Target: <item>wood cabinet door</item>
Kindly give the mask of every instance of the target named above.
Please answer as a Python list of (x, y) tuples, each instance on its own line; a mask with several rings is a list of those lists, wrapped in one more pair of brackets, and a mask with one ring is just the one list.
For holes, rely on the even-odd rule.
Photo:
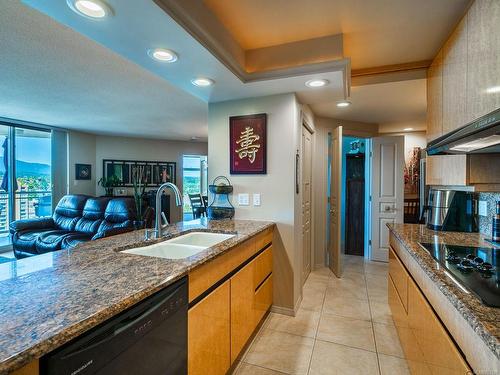
[(500, 86), (500, 33), (498, 29), (500, 22), (500, 1), (496, 0), (475, 0), (467, 14), (468, 55), (467, 68), (467, 108), (468, 122), (476, 119), (500, 107), (500, 90), (494, 90)]
[(427, 140), (431, 141), (442, 135), (442, 124), (443, 88), (442, 55), (442, 51), (440, 51), (429, 68), (427, 75)]
[(426, 185), (439, 185), (462, 186), (467, 185), (468, 183), (467, 155), (436, 155), (427, 157), (426, 166)]
[(412, 279), (409, 279), (408, 290), (408, 323), (415, 336), (415, 344), (418, 345), (424, 357), (426, 363), (433, 373), (467, 374), (470, 370), (460, 353), (425, 298)]
[(273, 275), (271, 274), (262, 284), (255, 292), (254, 301), (254, 320), (256, 326), (259, 323), (271, 306), (273, 299)]
[(443, 86), (442, 90), (443, 94), (442, 108), (442, 133), (446, 134), (467, 124), (467, 94), (467, 17), (464, 17), (445, 44), (443, 48)]
[(391, 278), (400, 300), (406, 312), (407, 310), (408, 306), (407, 300), (408, 302), (407, 296), (408, 280), (409, 276), (400, 260), (396, 255), (392, 247), (389, 247), (389, 274)]
[(252, 334), (257, 324), (253, 318), (254, 310), (254, 296), (255, 292), (254, 283), (255, 259), (231, 277), (231, 364), (236, 359)]
[(226, 373), (230, 367), (230, 281), (228, 280), (191, 308), (188, 312), (188, 371), (189, 375), (222, 375)]

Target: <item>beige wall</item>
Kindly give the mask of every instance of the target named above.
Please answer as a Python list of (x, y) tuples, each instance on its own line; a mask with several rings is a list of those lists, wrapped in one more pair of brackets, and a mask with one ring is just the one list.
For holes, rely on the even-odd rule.
[[(207, 155), (207, 142), (185, 142), (122, 137), (105, 136), (88, 134), (76, 132), (69, 132), (69, 170), (70, 174), (69, 193), (76, 193), (94, 195), (101, 195), (105, 192), (97, 182), (102, 176), (103, 159), (162, 161), (172, 161), (177, 163), (177, 179), (176, 184), (182, 192), (182, 155)], [(74, 181), (75, 163), (83, 163), (92, 164), (92, 181)], [(176, 206), (171, 198), (171, 221), (182, 221), (182, 208)], [(128, 189), (130, 194), (134, 193), (132, 189)]]
[[(95, 135), (72, 131), (68, 133), (68, 159), (69, 191), (70, 194), (79, 194), (96, 195), (96, 137)], [(89, 164), (92, 166), (91, 173), (91, 180), (75, 180), (75, 163), (84, 164)]]
[[(292, 310), (300, 297), (300, 274), (297, 262), (299, 248), (295, 242), (297, 227), (295, 221), (294, 161), (297, 141), (299, 107), (294, 94), (284, 94), (271, 96), (209, 104), (209, 135), (208, 150), (209, 180), (219, 175), (228, 176), (234, 186), (232, 201), (236, 209), (236, 219), (257, 219), (274, 221), (277, 225), (273, 248), (274, 256), (274, 307)], [(267, 130), (267, 175), (229, 175), (229, 116), (268, 113)], [(244, 207), (237, 205), (237, 193), (261, 193), (261, 207), (248, 206)]]

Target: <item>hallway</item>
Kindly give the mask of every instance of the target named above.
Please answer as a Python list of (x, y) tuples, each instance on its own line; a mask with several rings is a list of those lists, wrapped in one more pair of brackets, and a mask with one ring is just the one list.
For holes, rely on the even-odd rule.
[(271, 313), (254, 339), (234, 373), (238, 375), (319, 374), (383, 374), (410, 374), (408, 369), (391, 316), (387, 299), (387, 264), (375, 262), (364, 262), (362, 258), (354, 256), (345, 256), (343, 279), (336, 279), (329, 269), (325, 268), (311, 273), (304, 287), (304, 297), (296, 317), (291, 317)]

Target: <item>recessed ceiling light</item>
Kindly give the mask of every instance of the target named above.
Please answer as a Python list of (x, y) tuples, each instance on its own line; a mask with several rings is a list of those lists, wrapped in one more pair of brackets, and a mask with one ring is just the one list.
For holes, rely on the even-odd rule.
[(193, 85), (200, 87), (205, 87), (213, 85), (215, 83), (213, 79), (203, 77), (199, 77), (199, 78), (194, 79), (191, 81)]
[(406, 128), (404, 128), (403, 131), (411, 131), (415, 129), (411, 127), (410, 127)]
[(488, 88), (487, 87), (486, 92), (490, 94), (495, 93), (500, 93), (500, 86), (493, 86)]
[(148, 55), (154, 59), (162, 62), (171, 63), (177, 61), (178, 57), (176, 53), (174, 51), (166, 49), (160, 48), (155, 48), (157, 49), (152, 49), (148, 50)]
[(305, 83), (306, 86), (313, 88), (323, 87), (329, 84), (329, 81), (325, 79), (312, 79), (314, 80), (310, 80)]
[(351, 105), (351, 102), (347, 100), (339, 100), (341, 101), (337, 101), (336, 105), (337, 107), (342, 108), (347, 107)]
[(101, 19), (107, 16), (112, 14), (112, 10), (107, 4), (100, 0), (67, 0), (68, 6), (74, 11), (80, 15), (90, 18), (95, 19)]

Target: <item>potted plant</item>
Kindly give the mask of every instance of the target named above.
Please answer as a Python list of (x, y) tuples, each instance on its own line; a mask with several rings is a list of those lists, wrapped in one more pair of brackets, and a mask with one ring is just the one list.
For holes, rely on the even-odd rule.
[(137, 166), (132, 172), (132, 180), (134, 192), (134, 199), (136, 208), (137, 220), (133, 222), (136, 229), (142, 229), (145, 227), (144, 214), (144, 208), (143, 195), (145, 191), (145, 185), (144, 166)]
[(121, 183), (120, 179), (115, 175), (111, 175), (113, 176), (107, 177), (109, 178), (103, 177), (98, 181), (98, 184), (102, 186), (105, 190), (105, 195), (108, 196), (113, 196), (113, 188)]

